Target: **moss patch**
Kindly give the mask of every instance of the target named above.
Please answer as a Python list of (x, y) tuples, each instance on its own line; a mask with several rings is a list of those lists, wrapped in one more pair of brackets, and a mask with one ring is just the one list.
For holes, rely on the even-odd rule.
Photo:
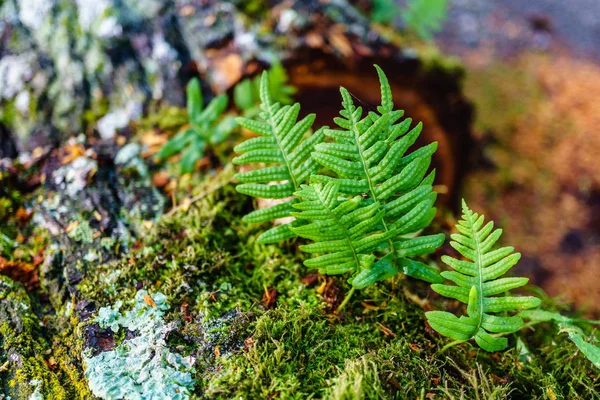
[[(447, 341), (427, 329), (420, 304), (427, 306), (427, 299), (441, 301), (422, 284), (411, 280), (402, 281), (404, 291), (390, 283), (382, 283), (356, 294), (340, 318), (330, 315), (329, 291), (335, 286), (342, 293), (349, 289), (342, 278), (327, 281), (322, 277), (306, 277), (311, 272), (302, 266), (303, 256), (297, 249), (297, 243), (289, 242), (279, 246), (261, 246), (254, 241), (260, 228), (243, 224), (239, 219), (253, 206), (248, 198), (236, 193), (230, 184), (193, 203), (189, 208), (159, 221), (136, 251), (121, 260), (100, 266), (79, 285), (81, 297), (101, 307), (133, 298), (139, 289), (164, 293), (171, 308), (164, 314), (165, 322), (176, 322), (179, 327), (167, 336), (166, 342), (171, 350), (196, 359), (194, 398), (387, 398), (473, 398), (504, 397), (509, 393), (516, 398), (595, 398), (600, 382), (598, 374), (573, 345), (561, 340), (550, 325), (522, 335), (531, 355), (524, 357), (514, 346), (517, 337), (509, 337), (510, 349), (502, 353), (489, 354), (467, 344), (455, 347), (443, 354), (436, 353)], [(195, 186), (197, 193), (206, 192), (228, 178), (226, 171)], [(456, 307), (451, 302), (437, 307)]]

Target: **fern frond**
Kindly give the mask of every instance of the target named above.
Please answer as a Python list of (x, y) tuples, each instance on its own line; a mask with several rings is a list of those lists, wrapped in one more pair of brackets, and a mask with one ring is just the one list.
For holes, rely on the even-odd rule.
[(156, 156), (160, 159), (165, 159), (182, 152), (180, 163), (182, 173), (188, 173), (192, 171), (197, 161), (202, 157), (207, 146), (219, 143), (226, 139), (237, 126), (231, 115), (224, 115), (228, 104), (228, 98), (225, 94), (216, 97), (210, 101), (206, 108), (203, 107), (203, 99), (199, 81), (196, 77), (190, 81), (186, 90), (187, 100), (187, 106), (190, 128), (180, 132), (168, 141)]
[[(435, 206), (436, 194), (432, 189), (435, 170), (428, 174), (432, 155), (437, 147), (437, 142), (411, 153), (406, 154), (420, 134), (422, 127), (421, 123), (410, 129), (411, 119), (402, 119), (403, 111), (394, 110), (390, 85), (382, 70), (375, 65), (380, 80), (382, 103), (377, 109), (379, 113), (372, 112), (364, 116), (362, 108), (355, 105), (351, 95), (344, 87), (340, 88), (343, 109), (334, 121), (340, 129), (325, 129), (324, 134), (333, 141), (318, 144), (312, 154), (313, 160), (333, 172), (336, 176), (316, 175), (311, 178), (311, 183), (335, 182), (339, 185), (340, 191), (348, 195), (363, 195), (374, 203), (383, 211), (382, 228), (384, 232), (395, 232), (387, 241), (386, 247), (392, 252), (392, 267), (402, 266), (403, 271), (412, 276), (432, 282), (443, 282), (436, 269), (407, 258), (431, 253), (444, 242), (444, 234), (415, 239), (406, 236), (418, 232), (429, 225), (436, 213)], [(387, 278), (392, 270), (385, 268), (379, 272), (375, 269), (364, 273), (369, 275), (372, 282)]]
[[(305, 134), (310, 130), (315, 118), (313, 113), (298, 121), (300, 105), (282, 106), (278, 103), (272, 101), (269, 86), (268, 75), (266, 71), (262, 74), (260, 91), (261, 111), (257, 119), (241, 118), (235, 119), (239, 125), (259, 135), (236, 146), (234, 150), (241, 155), (233, 159), (233, 164), (249, 164), (260, 163), (269, 165), (255, 170), (236, 174), (236, 179), (242, 183), (236, 186), (237, 191), (254, 197), (269, 199), (289, 199), (317, 168), (316, 162), (310, 158), (310, 154), (316, 144), (321, 142), (324, 137), (323, 130), (319, 130), (304, 140)], [(257, 210), (244, 217), (245, 222), (261, 223), (284, 217), (290, 216), (294, 199), (290, 199), (285, 202), (265, 209)], [(273, 243), (296, 236), (289, 228), (289, 224), (284, 224), (266, 231), (257, 239), (261, 243)]]
[(451, 235), (451, 246), (467, 259), (460, 260), (447, 256), (442, 256), (442, 261), (454, 270), (442, 272), (443, 277), (455, 283), (455, 285), (435, 284), (431, 286), (434, 291), (444, 296), (456, 299), (467, 304), (467, 315), (459, 318), (449, 312), (435, 311), (425, 313), (430, 325), (441, 334), (457, 340), (466, 341), (474, 338), (480, 347), (488, 351), (501, 351), (507, 346), (507, 338), (491, 335), (495, 333), (503, 333), (516, 331), (524, 324), (520, 316), (499, 316), (492, 313), (533, 308), (541, 304), (537, 297), (525, 296), (518, 297), (510, 296), (497, 297), (497, 295), (527, 284), (528, 278), (499, 278), (520, 260), (520, 253), (513, 253), (513, 247), (503, 247), (493, 250), (495, 244), (501, 236), (502, 229), (493, 230), (494, 225), (491, 221), (484, 225), (484, 216), (473, 213), (463, 199), (463, 212), (462, 219), (456, 226), (459, 233)]
[(302, 237), (312, 240), (311, 244), (300, 246), (301, 250), (312, 254), (316, 253), (321, 254), (304, 262), (307, 267), (318, 268), (320, 273), (329, 274), (340, 274), (372, 269), (376, 258), (372, 253), (396, 233), (392, 231), (384, 232), (380, 229), (383, 212), (377, 203), (366, 204), (359, 195), (348, 200), (339, 197), (339, 182), (329, 182), (325, 184), (309, 185), (302, 185), (296, 195), (302, 200), (292, 205), (300, 212), (294, 212), (290, 214), (309, 223), (298, 227), (291, 227), (292, 231)]

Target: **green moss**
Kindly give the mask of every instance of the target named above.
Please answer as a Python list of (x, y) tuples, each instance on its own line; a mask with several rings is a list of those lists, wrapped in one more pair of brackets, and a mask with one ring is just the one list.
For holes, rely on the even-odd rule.
[[(597, 370), (568, 343), (554, 344), (556, 332), (549, 326), (522, 335), (531, 353), (530, 362), (523, 362), (514, 348), (515, 337), (509, 337), (509, 351), (492, 354), (481, 351), (467, 344), (455, 347), (442, 354), (437, 353), (447, 340), (426, 329), (423, 311), (389, 283), (383, 283), (356, 294), (340, 320), (327, 314), (328, 305), (315, 287), (306, 287), (300, 280), (310, 272), (302, 265), (303, 257), (294, 241), (278, 246), (258, 246), (255, 239), (260, 228), (242, 223), (240, 219), (252, 206), (250, 199), (236, 193), (231, 186), (225, 186), (193, 204), (190, 209), (160, 220), (138, 251), (117, 262), (100, 266), (80, 284), (82, 297), (103, 305), (133, 298), (140, 287), (152, 292), (164, 292), (171, 307), (164, 318), (180, 325), (167, 339), (168, 346), (183, 355), (196, 357), (194, 398), (310, 398), (424, 398), (429, 394), (442, 398), (472, 398), (505, 397), (509, 391), (514, 398), (549, 398), (551, 393), (558, 398), (595, 398), (600, 381)], [(203, 182), (191, 181), (195, 194), (211, 190), (229, 177), (227, 171)], [(408, 280), (402, 283), (413, 295), (424, 299), (432, 295), (424, 284)], [(261, 301), (266, 289), (278, 292), (274, 309), (266, 309)], [(342, 278), (335, 281), (342, 293), (349, 290)]]
[[(447, 340), (427, 330), (422, 308), (408, 298), (434, 302), (443, 301), (427, 290), (427, 285), (410, 280), (403, 281), (402, 286), (410, 296), (386, 281), (356, 293), (340, 318), (329, 315), (330, 306), (320, 293), (322, 278), (309, 288), (300, 280), (311, 271), (302, 265), (305, 256), (297, 250), (298, 243), (291, 241), (278, 246), (263, 246), (256, 243), (257, 234), (263, 227), (244, 224), (240, 219), (254, 206), (248, 197), (237, 194), (231, 184), (215, 189), (232, 177), (228, 169), (208, 178), (193, 174), (182, 188), (191, 196), (210, 193), (190, 206), (159, 220), (140, 242), (138, 248), (119, 260), (94, 266), (77, 286), (78, 291), (71, 301), (54, 302), (57, 314), (45, 317), (43, 330), (34, 310), (46, 307), (32, 296), (32, 301), (20, 286), (2, 277), (0, 324), (0, 377), (3, 393), (18, 398), (26, 398), (37, 390), (45, 398), (87, 399), (92, 396), (83, 373), (84, 328), (102, 314), (102, 326), (118, 325), (117, 347), (129, 340), (122, 318), (134, 305), (129, 305), (140, 289), (166, 295), (162, 301), (170, 307), (161, 311), (160, 322), (173, 328), (164, 338), (165, 353), (196, 359), (191, 377), (196, 384), (189, 388), (192, 398), (327, 398), (336, 399), (365, 398), (503, 398), (509, 394), (514, 398), (598, 398), (600, 375), (573, 345), (563, 340), (550, 323), (520, 334), (531, 355), (525, 356), (515, 349), (515, 336), (509, 337), (509, 351), (491, 355), (467, 344), (454, 347), (442, 354), (437, 353)], [(19, 349), (24, 359), (22, 368), (3, 368), (9, 348)], [(97, 310), (86, 323), (80, 322), (77, 307), (82, 300), (95, 305)], [(20, 318), (23, 328), (18, 332), (5, 316), (22, 305), (28, 310)], [(266, 291), (277, 293), (277, 300), (267, 308), (262, 300)], [(331, 284), (340, 290), (339, 298), (349, 289), (344, 280), (336, 278)], [(121, 301), (123, 305), (113, 313), (101, 308)], [(453, 308), (453, 303), (447, 302), (433, 308)], [(138, 302), (142, 314), (149, 306)], [(584, 334), (597, 337), (599, 333), (589, 330)]]
[(63, 387), (59, 371), (52, 371), (48, 366), (46, 357), (50, 352), (50, 348), (40, 329), (40, 321), (34, 313), (30, 300), (22, 285), (0, 275), (0, 396), (4, 395), (17, 399), (25, 399), (37, 392), (52, 399), (68, 399), (69, 387)]
[(88, 222), (85, 220), (81, 220), (83, 221), (78, 222), (72, 230), (68, 232), (68, 236), (72, 239), (78, 242), (87, 243), (93, 243), (93, 237), (94, 233)]

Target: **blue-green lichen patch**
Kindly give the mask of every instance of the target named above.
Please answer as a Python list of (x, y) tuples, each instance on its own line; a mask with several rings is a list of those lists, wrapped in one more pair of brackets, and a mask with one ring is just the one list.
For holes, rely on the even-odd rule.
[(144, 290), (139, 290), (136, 295), (131, 308), (122, 312), (123, 302), (118, 302), (112, 307), (101, 308), (96, 319), (101, 328), (109, 328), (116, 333), (123, 328), (127, 333), (126, 338), (113, 350), (103, 352), (96, 356), (89, 357), (84, 350), (84, 359), (86, 366), (85, 373), (91, 392), (102, 399), (187, 399), (194, 386), (194, 379), (192, 379), (194, 359), (171, 351), (166, 342), (167, 334), (176, 328), (176, 323), (166, 323), (163, 318), (165, 313), (169, 308), (165, 296), (161, 293), (150, 294)]

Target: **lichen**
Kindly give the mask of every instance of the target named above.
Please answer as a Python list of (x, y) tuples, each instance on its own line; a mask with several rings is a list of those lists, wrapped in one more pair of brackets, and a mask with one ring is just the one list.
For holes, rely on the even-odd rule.
[(93, 243), (93, 237), (94, 233), (88, 222), (84, 220), (80, 222), (79, 221), (74, 225), (73, 229), (69, 231), (67, 235), (72, 239), (78, 242), (87, 243)]
[(176, 323), (166, 323), (163, 318), (165, 311), (169, 309), (165, 297), (161, 292), (150, 296), (146, 290), (139, 290), (136, 295), (132, 309), (121, 314), (122, 302), (118, 302), (112, 307), (104, 307), (100, 309), (96, 320), (103, 329), (108, 327), (116, 334), (122, 327), (136, 337), (126, 339), (113, 350), (103, 352), (96, 356), (89, 357), (84, 354), (86, 373), (90, 389), (95, 395), (104, 399), (187, 399), (194, 386), (194, 381), (192, 377), (194, 360), (190, 357), (184, 357), (168, 348), (166, 341), (167, 334), (175, 329)]

